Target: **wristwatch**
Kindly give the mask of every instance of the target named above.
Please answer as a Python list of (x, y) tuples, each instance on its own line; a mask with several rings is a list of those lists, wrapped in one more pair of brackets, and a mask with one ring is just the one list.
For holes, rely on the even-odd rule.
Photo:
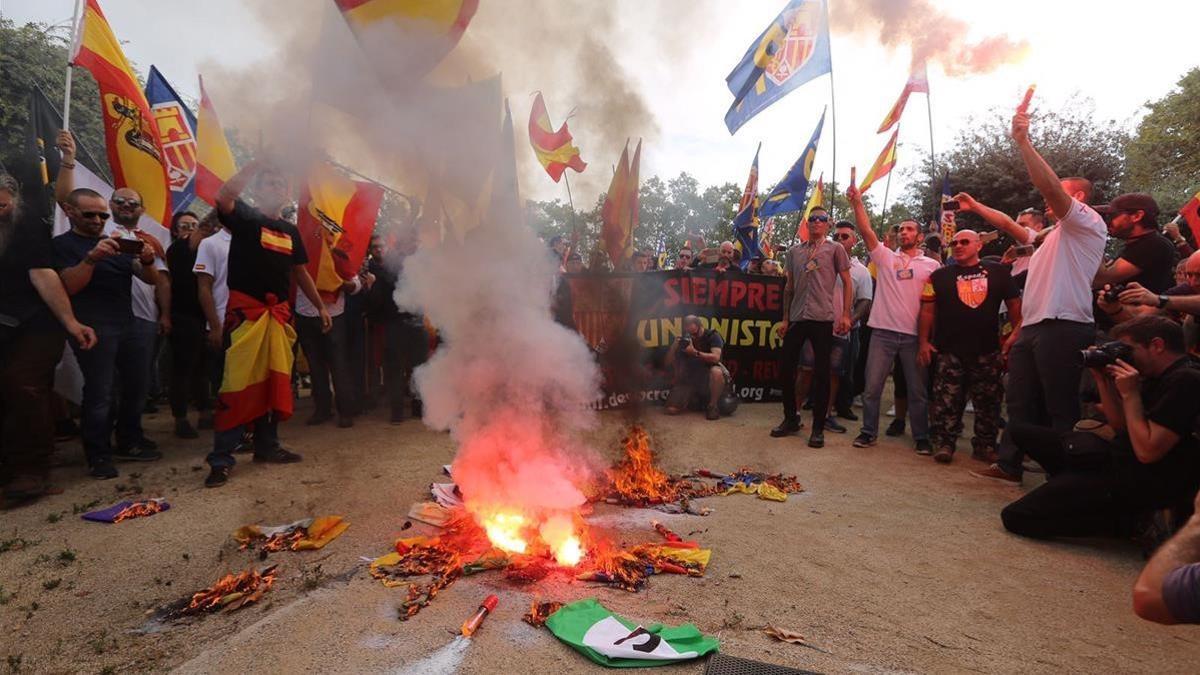
[(1158, 303), (1157, 307), (1161, 309), (1166, 307), (1169, 298), (1170, 297), (1161, 293), (1158, 297)]

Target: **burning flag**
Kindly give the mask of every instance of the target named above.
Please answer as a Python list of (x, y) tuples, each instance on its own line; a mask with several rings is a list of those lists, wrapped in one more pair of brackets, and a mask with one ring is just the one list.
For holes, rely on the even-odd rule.
[(133, 518), (150, 516), (169, 509), (170, 505), (165, 499), (156, 498), (154, 499), (132, 500), (125, 500), (107, 508), (82, 514), (82, 519), (94, 522), (116, 523)]
[(530, 141), (539, 162), (553, 180), (558, 183), (565, 169), (570, 168), (578, 173), (583, 172), (587, 165), (582, 161), (579, 150), (572, 142), (573, 138), (568, 129), (565, 121), (557, 132), (553, 130), (542, 94), (538, 91), (531, 110), (528, 128)]
[(286, 550), (298, 551), (303, 550), (319, 550), (346, 531), (350, 524), (340, 516), (323, 516), (315, 518), (309, 518), (278, 526), (246, 525), (234, 532), (233, 536), (243, 550), (257, 543), (262, 542), (261, 550), (267, 552)]
[(864, 194), (875, 181), (889, 173), (895, 165), (896, 161), (896, 144), (899, 130), (895, 131), (859, 186), (860, 193)]
[(914, 64), (909, 77), (897, 101), (890, 110), (878, 129), (877, 133), (882, 133), (890, 129), (898, 124), (906, 106), (909, 95), (913, 93), (929, 93), (926, 65), (923, 61), (918, 65)]
[(258, 601), (272, 587), (277, 571), (277, 567), (273, 565), (260, 570), (247, 570), (240, 573), (227, 575), (210, 587), (193, 594), (190, 600), (173, 613), (177, 616), (187, 616), (219, 611), (233, 611)]

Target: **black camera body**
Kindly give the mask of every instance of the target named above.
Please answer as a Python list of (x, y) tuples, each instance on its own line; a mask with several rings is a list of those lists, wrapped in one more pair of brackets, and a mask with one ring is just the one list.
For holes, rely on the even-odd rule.
[(1103, 296), (1106, 302), (1111, 303), (1115, 303), (1119, 301), (1119, 294), (1128, 288), (1126, 283), (1119, 283), (1110, 286), (1108, 289), (1103, 292)]
[(1100, 368), (1115, 364), (1118, 359), (1130, 364), (1133, 354), (1133, 347), (1121, 341), (1110, 341), (1081, 351), (1081, 357), (1084, 367), (1091, 368)]
[(680, 343), (680, 348), (685, 349), (692, 344), (692, 338), (688, 336), (682, 336), (678, 338)]

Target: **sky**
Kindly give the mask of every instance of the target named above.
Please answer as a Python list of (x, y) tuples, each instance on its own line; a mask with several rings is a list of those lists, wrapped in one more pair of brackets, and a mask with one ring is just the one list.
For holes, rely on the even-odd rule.
[[(673, 176), (686, 170), (704, 185), (730, 181), (743, 185), (758, 142), (764, 143), (760, 160), (761, 190), (779, 180), (806, 144), (821, 113), (830, 101), (830, 76), (821, 77), (797, 88), (730, 136), (722, 119), (732, 99), (723, 79), (785, 3), (781, 0), (614, 0), (614, 24), (602, 34), (620, 71), (654, 117), (646, 132), (641, 175)], [(1128, 3), (1097, 1), (1081, 12), (1079, 4), (1049, 0), (1007, 0), (1000, 2), (925, 0), (931, 7), (967, 24), (969, 41), (999, 35), (1031, 45), (1025, 59), (982, 74), (950, 78), (937, 63), (929, 65), (933, 149), (945, 150), (972, 118), (995, 106), (1013, 107), (1031, 82), (1038, 84), (1036, 108), (1058, 106), (1080, 96), (1094, 100), (1096, 117), (1134, 127), (1147, 100), (1163, 97), (1188, 70), (1200, 64), (1200, 51), (1191, 48), (1200, 19), (1200, 3), (1142, 0), (1134, 11)], [(206, 69), (259, 67), (277, 57), (267, 39), (276, 28), (238, 0), (182, 1), (100, 0), (129, 57), (143, 73), (154, 63), (184, 96), (197, 96), (196, 75)], [(907, 80), (910, 60), (908, 45), (887, 46), (869, 25), (854, 32), (834, 27), (832, 41), (836, 103), (837, 177), (844, 182), (853, 163), (864, 173), (889, 137), (874, 132)], [(569, 125), (589, 167), (588, 175), (574, 177), (576, 205), (591, 205), (607, 184), (608, 170), (621, 152), (599, 132), (605, 121), (576, 113)], [(496, 72), (503, 72), (519, 128), (528, 112), (530, 91), (542, 88), (555, 125), (574, 107), (565, 87), (547, 88), (536, 67), (507, 63), (505, 50), (494, 50)], [(912, 96), (900, 132), (899, 170), (915, 166), (930, 149), (930, 124), (926, 96)], [(74, 0), (0, 0), (0, 11), (15, 21), (61, 22), (70, 17)], [(522, 21), (522, 0), (480, 0), (480, 9), (462, 42), (469, 47), (473, 34), (494, 36), (505, 22)], [(534, 199), (565, 198), (565, 188), (528, 168), (522, 176), (522, 192)], [(834, 172), (834, 120), (827, 120), (813, 174)], [(583, 35), (594, 30), (581, 14), (578, 26), (565, 26)], [(540, 49), (536, 42), (510, 47), (524, 51)], [(563, 55), (546, 52), (547, 69)]]

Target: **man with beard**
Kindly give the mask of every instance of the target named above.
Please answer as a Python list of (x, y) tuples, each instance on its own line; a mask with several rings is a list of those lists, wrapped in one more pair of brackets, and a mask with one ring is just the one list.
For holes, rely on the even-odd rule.
[(1173, 269), (1177, 256), (1175, 248), (1169, 240), (1159, 232), (1157, 221), (1159, 209), (1155, 200), (1149, 194), (1129, 193), (1118, 196), (1108, 204), (1096, 207), (1096, 211), (1105, 217), (1109, 235), (1125, 242), (1120, 256), (1100, 269), (1093, 280), (1093, 289), (1102, 288), (1105, 284), (1114, 285), (1125, 282), (1132, 282), (1155, 293), (1162, 293), (1172, 286)]
[[(134, 435), (140, 431), (146, 391), (123, 392), (117, 414), (118, 446), (115, 452), (111, 444), (112, 426), (110, 411), (114, 381), (118, 371), (122, 374), (124, 390), (125, 378), (136, 379), (148, 366), (144, 340), (139, 339), (132, 309), (131, 288), (134, 276), (152, 287), (157, 282), (156, 255), (152, 247), (131, 242), (119, 245), (120, 236), (104, 236), (105, 223), (109, 216), (105, 200), (93, 190), (81, 188), (71, 191), (61, 203), (71, 222), (71, 230), (53, 239), (56, 267), (72, 302), (76, 316), (94, 328), (98, 338), (97, 348), (88, 350), (73, 346), (84, 380), (82, 407), (82, 440), (92, 476), (98, 479), (110, 479), (119, 475), (112, 460), (151, 461), (162, 458), (161, 453)], [(124, 188), (119, 194), (136, 200), (136, 192)]]
[(0, 174), (0, 484), (4, 485), (2, 503), (9, 508), (38, 498), (48, 492), (49, 457), (53, 449), (54, 428), (50, 404), (53, 371), (63, 351), (63, 327), (82, 351), (90, 349), (97, 343), (95, 333), (90, 327), (80, 324), (72, 311), (70, 300), (53, 266), (53, 255), (49, 228), (35, 217), (26, 217), (19, 205), (20, 197), (16, 182), (9, 176)]

